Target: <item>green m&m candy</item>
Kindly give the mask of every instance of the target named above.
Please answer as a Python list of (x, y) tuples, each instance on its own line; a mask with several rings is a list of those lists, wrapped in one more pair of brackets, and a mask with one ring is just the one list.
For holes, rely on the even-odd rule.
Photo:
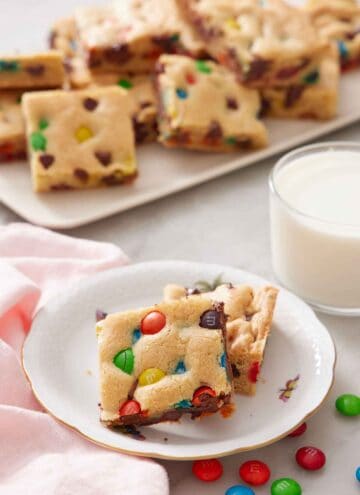
[(337, 398), (335, 405), (337, 410), (342, 414), (346, 416), (356, 416), (360, 415), (360, 397), (352, 394), (343, 394)]
[(274, 481), (271, 486), (271, 495), (301, 495), (302, 491), (301, 486), (294, 480), (290, 478), (282, 478)]
[(131, 348), (126, 349), (121, 351), (114, 357), (113, 361), (114, 365), (126, 373), (130, 375), (131, 375), (132, 372), (134, 367), (134, 356), (133, 352)]
[(46, 151), (47, 141), (46, 137), (40, 132), (33, 132), (30, 137), (31, 146), (34, 151)]

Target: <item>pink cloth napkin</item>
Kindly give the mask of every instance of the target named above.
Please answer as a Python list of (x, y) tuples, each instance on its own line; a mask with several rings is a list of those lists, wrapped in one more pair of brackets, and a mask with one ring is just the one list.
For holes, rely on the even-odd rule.
[(12, 224), (0, 228), (0, 495), (74, 495), (113, 495), (120, 492), (129, 495), (163, 495), (169, 494), (167, 474), (161, 466), (151, 461), (110, 452), (84, 440), (80, 436), (65, 428), (43, 411), (35, 399), (23, 374), (19, 359), (20, 350), (36, 310), (58, 291), (66, 290), (66, 285), (86, 275), (126, 264), (128, 260), (121, 249), (111, 244), (75, 239), (26, 224)]

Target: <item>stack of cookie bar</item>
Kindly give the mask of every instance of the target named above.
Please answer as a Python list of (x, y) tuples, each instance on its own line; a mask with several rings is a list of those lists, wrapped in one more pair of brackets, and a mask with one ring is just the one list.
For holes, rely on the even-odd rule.
[(233, 391), (249, 395), (255, 394), (257, 381), (265, 350), (266, 342), (269, 335), (277, 296), (277, 288), (267, 287), (255, 290), (250, 287), (227, 284), (217, 287), (213, 292), (205, 293), (171, 284), (164, 289), (164, 302), (148, 308), (101, 316), (96, 328), (98, 340), (100, 375), (100, 419), (107, 427), (148, 425), (165, 421), (177, 421), (185, 414), (190, 414), (193, 419), (220, 411), (224, 417), (228, 417), (234, 408), (231, 399)]
[[(360, 15), (355, 0), (310, 0), (304, 8), (291, 7), (283, 0), (120, 0), (116, 0), (108, 5), (76, 9), (71, 17), (60, 19), (53, 25), (49, 39), (51, 52), (32, 56), (6, 57), (0, 60), (0, 161), (24, 157), (28, 148), (34, 188), (37, 192), (105, 186), (127, 183), (137, 178), (136, 145), (156, 141), (167, 147), (222, 152), (257, 149), (268, 145), (268, 136), (264, 117), (330, 119), (337, 113), (340, 57), (343, 69), (355, 66), (360, 60)], [(32, 93), (22, 98), (24, 92)]]

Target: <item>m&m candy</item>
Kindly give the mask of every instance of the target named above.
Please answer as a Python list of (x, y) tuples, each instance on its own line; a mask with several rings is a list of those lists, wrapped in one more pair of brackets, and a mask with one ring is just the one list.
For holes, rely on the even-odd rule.
[(242, 485), (235, 485), (226, 490), (225, 495), (255, 495), (255, 492), (249, 487)]
[(315, 447), (307, 446), (299, 449), (296, 453), (296, 460), (299, 465), (303, 468), (307, 470), (316, 470), (320, 469), (325, 465), (326, 461), (326, 457), (324, 453), (319, 449)]
[(355, 476), (358, 482), (359, 481), (360, 483), (360, 466), (359, 466), (356, 471)]
[(125, 402), (124, 402), (119, 411), (120, 418), (121, 416), (125, 416), (137, 414), (141, 413), (141, 407), (139, 403), (137, 401), (133, 400), (129, 400)]
[(201, 406), (203, 401), (207, 399), (209, 397), (216, 397), (216, 392), (212, 389), (209, 387), (204, 386), (200, 387), (195, 391), (193, 395), (192, 404), (197, 407)]
[(223, 469), (222, 465), (219, 460), (215, 459), (211, 459), (207, 460), (198, 460), (193, 463), (192, 471), (195, 476), (202, 481), (209, 482), (216, 481), (221, 477), (223, 473)]
[(302, 435), (306, 432), (307, 428), (307, 424), (304, 422), (297, 428), (291, 432), (288, 436), (289, 437), (294, 438), (292, 437), (297, 437)]
[(256, 460), (251, 460), (242, 464), (239, 469), (239, 474), (242, 480), (249, 484), (253, 486), (259, 486), (265, 484), (269, 480), (271, 473), (269, 467), (264, 463), (260, 461)]
[(164, 327), (166, 323), (166, 318), (164, 314), (159, 311), (152, 311), (146, 315), (143, 319), (141, 323), (141, 332), (146, 335), (152, 335), (157, 333), (161, 331)]
[(130, 375), (131, 375), (134, 367), (134, 356), (133, 352), (131, 348), (126, 349), (121, 351), (114, 357), (113, 361), (114, 365), (126, 373)]
[(274, 481), (271, 486), (271, 495), (301, 495), (302, 491), (301, 486), (294, 480), (290, 478), (281, 478)]
[(153, 384), (159, 381), (163, 378), (164, 378), (165, 374), (161, 369), (155, 368), (148, 368), (141, 373), (139, 377), (138, 382), (140, 386), (144, 386)]
[(355, 416), (360, 415), (360, 397), (352, 394), (345, 394), (338, 397), (335, 404), (337, 411), (346, 416)]

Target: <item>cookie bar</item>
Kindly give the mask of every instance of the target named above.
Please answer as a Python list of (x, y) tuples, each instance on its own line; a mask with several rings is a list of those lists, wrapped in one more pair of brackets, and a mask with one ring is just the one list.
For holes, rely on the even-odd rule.
[(256, 384), (263, 360), (265, 349), (271, 326), (278, 290), (273, 287), (265, 287), (255, 290), (245, 285), (234, 286), (230, 284), (219, 285), (213, 292), (202, 293), (198, 290), (189, 289), (176, 285), (167, 285), (164, 290), (164, 301), (180, 300), (198, 294), (199, 299), (204, 298), (223, 302), (225, 313), (227, 317), (226, 331), (228, 351), (233, 374), (235, 392), (253, 396), (256, 392)]
[(17, 90), (2, 90), (0, 93), (0, 162), (2, 162), (26, 158), (26, 147), (25, 128), (21, 108), (21, 102), (22, 92)]
[(195, 56), (204, 55), (204, 44), (194, 33), (192, 29), (183, 19), (175, 0), (119, 0), (111, 5), (104, 7), (91, 7), (79, 9), (76, 13), (75, 18), (80, 41), (90, 69), (94, 72), (119, 72), (147, 73), (151, 71), (158, 56), (163, 53), (185, 52)]
[(38, 88), (59, 88), (63, 86), (64, 80), (64, 68), (61, 53), (56, 51), (51, 51), (42, 53), (30, 55), (24, 55), (4, 56), (0, 57), (0, 89), (14, 89), (27, 88), (31, 89)]
[(49, 39), (52, 47), (62, 51), (65, 61), (65, 66), (70, 87), (77, 89), (94, 86), (100, 86), (117, 85), (125, 89), (128, 93), (132, 103), (131, 110), (131, 117), (133, 121), (136, 143), (139, 144), (156, 141), (157, 135), (157, 109), (155, 91), (150, 76), (144, 75), (140, 75), (136, 76), (116, 73), (92, 74), (89, 70), (84, 60), (80, 54), (77, 39), (75, 22), (73, 18), (65, 18), (57, 21), (52, 28)]
[(78, 41), (75, 19), (72, 17), (58, 19), (52, 27), (49, 36), (49, 47), (62, 53), (68, 86), (72, 88), (81, 89), (89, 86), (92, 82), (92, 76), (82, 55)]
[(317, 69), (327, 43), (318, 36), (310, 21), (310, 16), (304, 11), (292, 7), (281, 0), (269, 0), (262, 2), (255, 0), (177, 0), (188, 20), (206, 42), (207, 50), (213, 58), (235, 72), (240, 82), (255, 88), (286, 86), (297, 84), (307, 78)]
[(342, 69), (344, 70), (352, 68), (360, 64), (360, 7), (355, 0), (309, 0), (305, 7), (311, 14), (313, 22), (320, 35), (327, 40), (336, 42), (341, 60)]
[(156, 70), (157, 74), (156, 83), (159, 106), (158, 118), (160, 142), (167, 147), (182, 147), (191, 149), (215, 151), (235, 151), (240, 149), (259, 148), (266, 146), (267, 142), (267, 133), (264, 125), (256, 118), (260, 108), (260, 98), (258, 92), (239, 85), (234, 74), (225, 68), (211, 61), (195, 60), (185, 56), (177, 55), (164, 55), (159, 58)]
[(166, 302), (148, 308), (109, 315), (97, 324), (100, 372), (101, 421), (108, 426), (133, 425), (148, 425), (165, 421), (177, 421), (184, 414), (191, 414), (193, 418), (225, 409), (231, 398), (231, 370), (228, 364), (224, 334), (225, 328), (225, 318), (222, 304), (218, 304), (204, 298), (190, 298), (186, 300)]
[(137, 171), (134, 149), (134, 137), (131, 123), (129, 98), (125, 91), (118, 87), (105, 87), (72, 92), (58, 90), (24, 94), (22, 103), (26, 123), (29, 155), (31, 159), (33, 186), (36, 192), (107, 186), (128, 182), (136, 177)]
[(287, 88), (265, 88), (261, 90), (262, 102), (262, 116), (268, 116), (284, 118), (307, 118), (323, 120), (334, 118), (337, 115), (339, 90), (339, 63), (337, 57), (329, 57), (323, 61), (320, 67), (318, 78), (310, 84), (302, 84), (291, 86)]

